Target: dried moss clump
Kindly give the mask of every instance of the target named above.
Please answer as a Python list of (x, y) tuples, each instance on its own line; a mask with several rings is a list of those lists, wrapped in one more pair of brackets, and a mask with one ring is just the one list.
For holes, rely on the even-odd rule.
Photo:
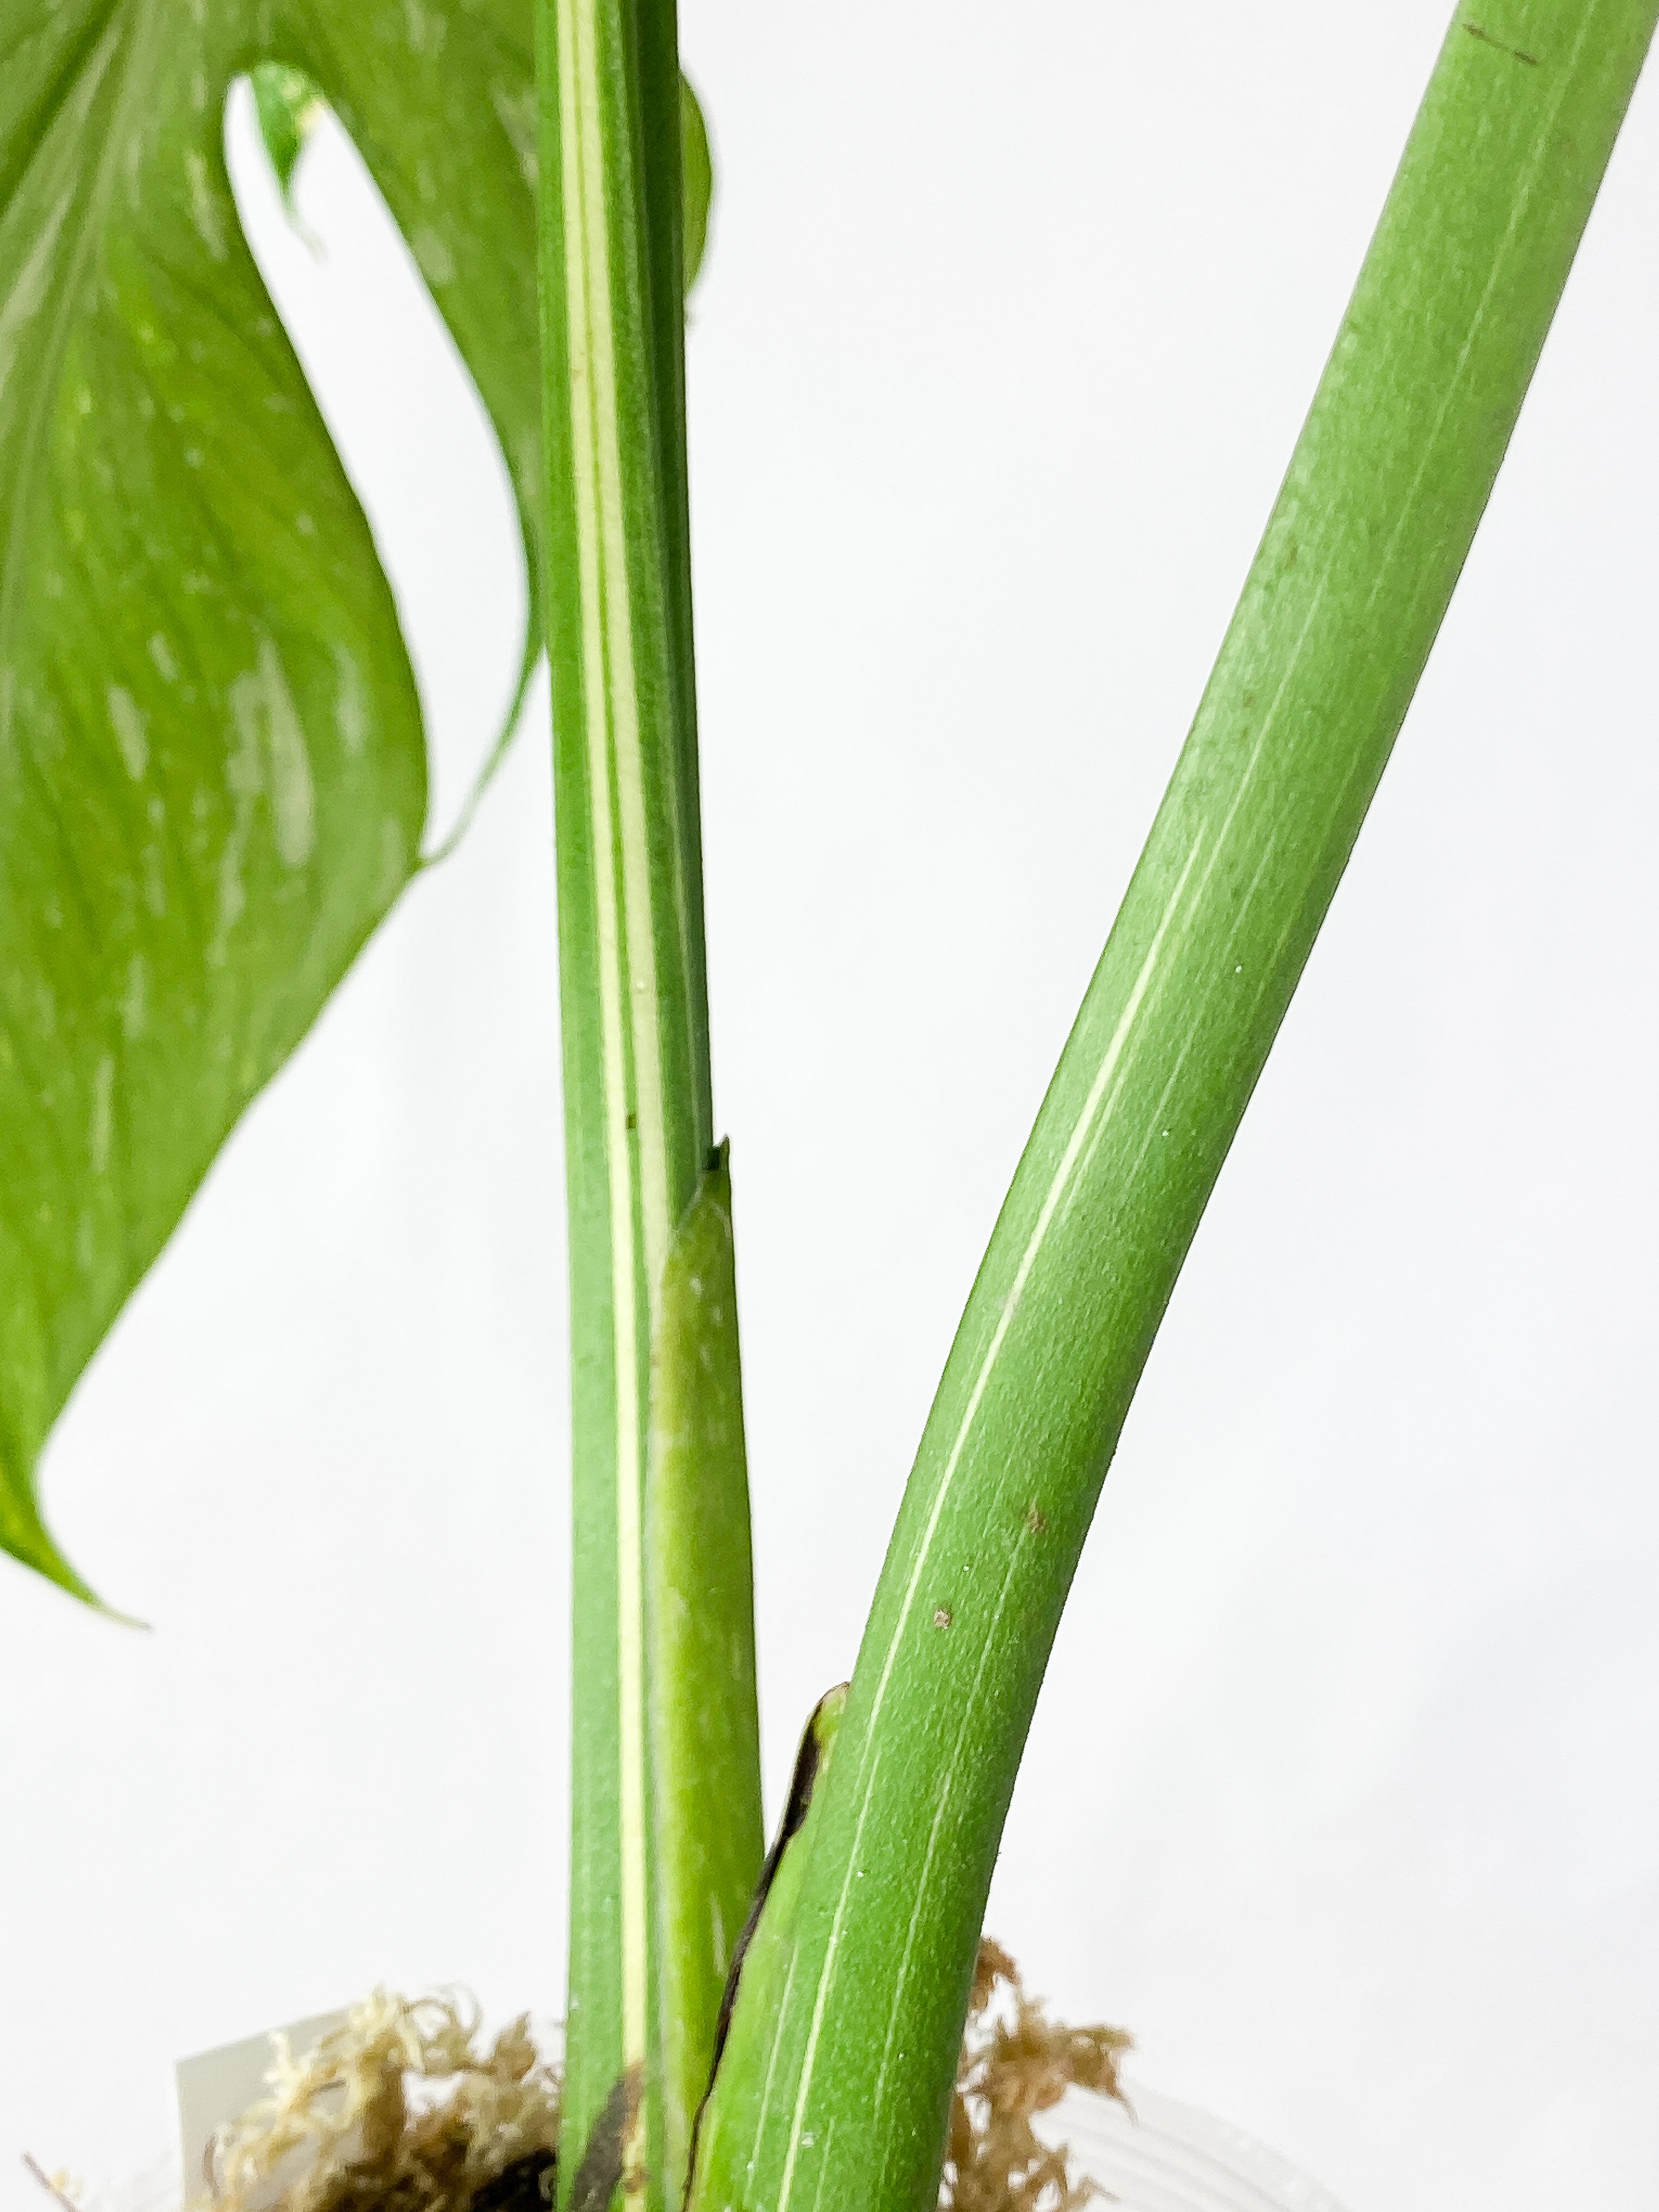
[(450, 1998), (431, 1997), (412, 2002), (378, 1991), (313, 2052), (296, 2058), (278, 2038), (276, 2063), (267, 2078), (273, 2093), (222, 2134), (215, 2151), (211, 2212), (246, 2212), (261, 2183), (291, 2160), (299, 2169), (282, 2196), (283, 2212), (533, 2212), (548, 2202), (558, 2141), (560, 2097), (557, 2073), (538, 2052), (524, 2016), (501, 2032), (486, 2051), (478, 2048), (478, 2023)]
[[(378, 1992), (313, 2051), (296, 2057), (279, 2038), (269, 2095), (219, 2136), (214, 2156), (213, 2189), (198, 2212), (247, 2212), (272, 2174), (283, 2175), (282, 2212), (540, 2212), (552, 2200), (561, 2114), (557, 2070), (538, 2054), (522, 2017), (481, 2051), (477, 2022), (449, 1997), (409, 2001)], [(1066, 2151), (1048, 2149), (1030, 2124), (1075, 2086), (1121, 2098), (1116, 2064), (1131, 2039), (1120, 2029), (1058, 2026), (1024, 1992), (1012, 1959), (988, 1939), (981, 1945), (951, 2115), (940, 2212), (1078, 2212), (1097, 2190), (1070, 2177)]]
[(1077, 2212), (1100, 2191), (1091, 2181), (1072, 2179), (1066, 2148), (1049, 2150), (1030, 2124), (1035, 2115), (1057, 2105), (1070, 2087), (1084, 2087), (1123, 2100), (1117, 2064), (1133, 2040), (1124, 2031), (1105, 2027), (1073, 2028), (1050, 2021), (1040, 2002), (1026, 1996), (1016, 1966), (1001, 1947), (987, 1938), (980, 1946), (962, 2058), (951, 2110), (946, 2163), (940, 2194), (941, 2212)]

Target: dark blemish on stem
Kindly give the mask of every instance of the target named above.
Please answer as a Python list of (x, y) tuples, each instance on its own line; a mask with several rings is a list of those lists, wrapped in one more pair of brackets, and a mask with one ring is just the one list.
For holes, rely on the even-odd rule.
[(1536, 57), (1524, 51), (1497, 40), (1481, 27), (1473, 23), (1466, 23), (1464, 27), (1468, 34), (1483, 43), (1529, 67), (1538, 67), (1539, 64)]
[(1048, 1525), (1047, 1517), (1040, 1507), (1034, 1503), (1028, 1509), (1024, 1517), (1024, 1526), (1030, 1534), (1037, 1534), (1046, 1533)]
[(638, 1121), (637, 1114), (630, 1111), (626, 1117), (626, 1129), (631, 1133), (637, 1129)]
[(936, 1610), (933, 1619), (933, 1625), (936, 1630), (947, 1630), (952, 1626), (953, 1615), (950, 1607), (941, 1607)]
[(570, 2212), (605, 2212), (623, 2178), (628, 2140), (639, 2105), (642, 2071), (636, 2063), (617, 2080), (593, 2126), (573, 2185)]

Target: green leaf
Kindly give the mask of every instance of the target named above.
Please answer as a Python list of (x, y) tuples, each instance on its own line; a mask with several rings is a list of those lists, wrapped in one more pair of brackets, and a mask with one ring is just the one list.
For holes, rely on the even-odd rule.
[(684, 183), (684, 289), (688, 298), (698, 277), (705, 255), (714, 185), (711, 150), (705, 118), (696, 93), (683, 74), (680, 80), (681, 158)]
[(42, 1445), (71, 1388), (251, 1097), (281, 1065), (417, 865), (426, 805), (425, 749), (409, 662), (368, 530), (244, 243), (223, 161), (222, 112), (233, 78), (264, 60), (303, 73), (335, 106), (400, 222), (493, 417), (526, 518), (540, 470), (540, 377), (534, 307), (533, 83), (530, 11), (520, 0), (357, 0), (350, 9), (209, 0), (0, 0), (0, 1546), (85, 1596), (40, 1519), (33, 1478)]
[(1209, 687), (996, 1226), (930, 1416), (860, 1653), (841, 1738), (806, 1841), (792, 1971), (766, 2028), (721, 2064), (721, 2159), (691, 2192), (693, 2212), (933, 2212), (971, 1966), (1005, 1813), (1044, 1667), (1108, 1462), (1179, 1269), (1367, 810), (1480, 520), (1659, 15), (1657, 0), (1486, 0), (1455, 17)]

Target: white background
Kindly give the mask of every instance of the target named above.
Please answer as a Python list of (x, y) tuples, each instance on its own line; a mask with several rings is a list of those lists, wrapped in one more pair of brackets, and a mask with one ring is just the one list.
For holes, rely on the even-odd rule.
[[(1356, 2212), (1646, 2212), (1659, 2197), (1659, 1504), (1655, 1501), (1656, 605), (1659, 603), (1659, 86), (1639, 95), (1480, 539), (1356, 857), (1193, 1254), (1103, 1497), (1012, 1814), (990, 1922), (1065, 2010), (1131, 2027), (1143, 2081), (1225, 2113), (1310, 2167)], [(811, 1700), (846, 1671), (927, 1401), (1007, 1177), (1194, 706), (1440, 39), (1445, 0), (1132, 7), (1124, 0), (686, 0), (685, 51), (714, 126), (720, 198), (690, 341), (710, 951), (719, 1125), (733, 1138), (771, 1802)], [(465, 1979), (493, 2009), (558, 2010), (564, 1923), (567, 1400), (545, 732), (533, 719), (460, 855), (415, 886), (295, 1062), (256, 1108), (73, 1402), (47, 1456), (46, 1509), (73, 1559), (149, 1635), (101, 1622), (8, 1565), (0, 1575), (0, 2204), (28, 2190), (15, 2151), (113, 2178), (166, 2148), (173, 2057), (391, 1984)], [(444, 813), (509, 688), (522, 593), (499, 462), (347, 155), (325, 143), (301, 178), (316, 259), (245, 161), (257, 229), (382, 538), (433, 716)]]

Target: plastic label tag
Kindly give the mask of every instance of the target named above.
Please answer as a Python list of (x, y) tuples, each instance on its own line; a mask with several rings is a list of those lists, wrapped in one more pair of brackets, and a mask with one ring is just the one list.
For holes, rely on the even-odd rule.
[[(266, 2078), (276, 2060), (275, 2036), (284, 2033), (295, 2055), (305, 2054), (346, 2022), (342, 2011), (303, 2021), (178, 2061), (175, 2069), (185, 2203), (214, 2195), (213, 2154), (216, 2133), (269, 2094)], [(302, 2148), (270, 2174), (248, 2202), (247, 2212), (268, 2212), (303, 2170), (307, 2153)]]

